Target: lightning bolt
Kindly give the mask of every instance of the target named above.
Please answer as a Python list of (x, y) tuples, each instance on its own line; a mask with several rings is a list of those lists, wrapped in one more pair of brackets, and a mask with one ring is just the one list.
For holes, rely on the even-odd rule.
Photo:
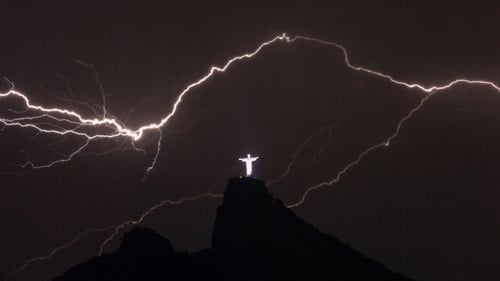
[(163, 136), (163, 135), (160, 129), (158, 129), (160, 135), (158, 139), (157, 146), (156, 154), (155, 155), (151, 164), (146, 170), (146, 176), (151, 172), (149, 171), (153, 170), (156, 164), (158, 157), (160, 153), (161, 147), (161, 143)]
[[(45, 107), (31, 103), (27, 95), (14, 90), (14, 85), (11, 81), (7, 80), (13, 87), (5, 93), (0, 93), (0, 99), (10, 97), (14, 97), (22, 100), (26, 108), (24, 112), (33, 111), (44, 113), (46, 117), (60, 121), (79, 124), (77, 128), (66, 129), (55, 127), (48, 129), (36, 123), (29, 122), (37, 119), (41, 115), (24, 117), (23, 121), (19, 120), (6, 118), (0, 118), (0, 122), (5, 126), (12, 126), (24, 128), (30, 128), (42, 133), (64, 135), (74, 135), (85, 138), (89, 141), (97, 139), (124, 137), (130, 138), (134, 141), (141, 139), (146, 131), (160, 129), (167, 124), (174, 116), (182, 102), (184, 97), (193, 89), (203, 84), (217, 73), (225, 72), (230, 66), (239, 61), (250, 59), (262, 51), (265, 47), (278, 42), (292, 43), (298, 41), (307, 41), (335, 47), (341, 50), (343, 54), (346, 66), (353, 70), (370, 74), (388, 80), (392, 83), (412, 89), (416, 88), (428, 94), (434, 91), (438, 91), (449, 88), (457, 84), (478, 84), (491, 86), (500, 92), (500, 88), (492, 82), (480, 80), (457, 79), (448, 83), (443, 85), (426, 87), (420, 84), (414, 83), (409, 83), (398, 80), (389, 75), (363, 67), (351, 64), (346, 48), (337, 43), (309, 37), (302, 36), (298, 36), (291, 38), (285, 34), (282, 34), (262, 43), (253, 51), (230, 59), (222, 66), (212, 66), (207, 74), (185, 87), (177, 97), (169, 113), (156, 123), (150, 123), (142, 126), (136, 129), (127, 128), (124, 124), (115, 118), (106, 118), (107, 113), (105, 105), (106, 100), (103, 88), (97, 72), (92, 65), (78, 61), (76, 62), (92, 69), (98, 82), (101, 92), (103, 103), (103, 114), (102, 118), (85, 118), (80, 114), (75, 111), (62, 108), (52, 107)], [(89, 144), (86, 142), (67, 158), (58, 160), (44, 165), (35, 165), (32, 163), (23, 167), (30, 166), (34, 168), (46, 168), (58, 163), (70, 161), (74, 155), (82, 151)], [(80, 129), (85, 126), (99, 127), (103, 126), (108, 128), (112, 131), (104, 134), (90, 133)], [(64, 116), (66, 118), (58, 118), (53, 114)]]
[(332, 180), (320, 183), (316, 185), (308, 187), (304, 193), (299, 201), (295, 203), (287, 205), (288, 208), (294, 208), (299, 206), (304, 203), (307, 197), (312, 191), (317, 190), (321, 188), (327, 187), (339, 182), (344, 174), (345, 174), (352, 168), (358, 165), (365, 156), (374, 151), (380, 148), (385, 148), (389, 147), (390, 143), (394, 139), (399, 135), (401, 127), (419, 110), (423, 107), (423, 106), (430, 98), (434, 94), (429, 94), (420, 100), (417, 106), (412, 109), (408, 114), (403, 117), (397, 125), (395, 130), (392, 135), (391, 135), (382, 142), (376, 144), (371, 146), (361, 153), (355, 160), (351, 162), (342, 169)]
[(156, 210), (161, 207), (167, 206), (178, 205), (188, 201), (195, 201), (204, 198), (208, 198), (219, 199), (223, 198), (223, 194), (207, 193), (191, 197), (187, 197), (177, 200), (169, 200), (171, 199), (164, 200), (151, 207), (141, 214), (138, 219), (125, 221), (119, 224), (116, 224), (100, 228), (89, 228), (80, 233), (68, 242), (53, 249), (46, 255), (32, 258), (28, 260), (21, 266), (9, 274), (7, 280), (26, 269), (29, 266), (34, 263), (50, 259), (58, 252), (72, 246), (85, 236), (91, 233), (96, 233), (113, 230), (112, 234), (105, 239), (100, 245), (99, 252), (99, 257), (103, 253), (105, 246), (115, 238), (121, 230), (128, 226), (135, 225), (142, 223), (146, 217), (153, 213)]
[[(39, 133), (65, 136), (70, 135), (84, 138), (85, 142), (67, 157), (43, 165), (34, 165), (29, 159), (23, 167), (42, 168), (47, 168), (59, 163), (70, 161), (74, 156), (82, 152), (91, 141), (101, 139), (110, 139), (123, 137), (128, 138), (134, 143), (142, 138), (145, 132), (153, 130), (161, 130), (174, 117), (184, 98), (193, 89), (203, 84), (218, 73), (226, 72), (234, 63), (252, 58), (258, 54), (265, 48), (278, 42), (291, 43), (302, 41), (316, 43), (333, 47), (339, 49), (343, 55), (345, 65), (351, 70), (364, 73), (384, 79), (391, 83), (411, 89), (418, 89), (425, 94), (417, 106), (412, 109), (400, 120), (393, 133), (383, 141), (367, 148), (353, 161), (346, 166), (331, 180), (307, 188), (298, 202), (288, 205), (291, 208), (300, 206), (311, 192), (334, 184), (340, 181), (349, 170), (359, 164), (369, 153), (380, 148), (389, 147), (390, 143), (399, 135), (401, 127), (420, 110), (431, 97), (441, 91), (462, 84), (467, 84), (488, 86), (500, 93), (500, 87), (491, 81), (475, 80), (460, 78), (442, 85), (426, 86), (416, 83), (410, 83), (396, 79), (389, 75), (364, 67), (353, 65), (350, 61), (346, 48), (337, 43), (309, 37), (301, 36), (292, 37), (282, 34), (260, 44), (254, 51), (230, 58), (223, 66), (211, 66), (208, 72), (203, 76), (185, 87), (178, 95), (169, 112), (156, 123), (149, 123), (134, 129), (126, 127), (123, 123), (115, 118), (111, 118), (106, 109), (106, 98), (100, 84), (103, 103), (102, 110), (104, 115), (93, 118), (87, 118), (75, 111), (63, 108), (41, 106), (32, 103), (27, 95), (15, 90), (14, 83), (5, 78), (11, 85), (10, 89), (5, 92), (0, 92), (0, 99), (13, 98), (21, 100), (26, 108), (22, 113), (35, 115), (13, 118), (0, 118), (0, 123), (5, 127), (15, 127), (32, 129)], [(106, 227), (106, 230), (114, 228), (114, 232), (100, 245), (99, 253), (102, 254), (106, 245), (125, 227), (141, 223), (152, 212), (164, 205), (174, 205), (207, 197), (214, 198), (222, 198), (221, 194), (206, 193), (198, 196), (185, 198), (176, 201), (170, 200), (165, 200), (151, 207), (137, 219), (126, 221), (118, 225)], [(31, 259), (15, 272), (21, 272), (31, 263), (49, 258), (56, 252), (73, 244), (86, 234), (93, 231), (87, 230), (68, 243), (55, 249), (47, 256)], [(156, 163), (161, 143), (161, 135), (160, 135), (155, 156), (151, 166), (147, 168), (148, 173)], [(104, 133), (91, 133), (88, 128), (104, 127), (110, 131)], [(278, 177), (278, 181), (287, 176), (296, 156), (293, 156), (292, 160), (284, 174)], [(36, 120), (53, 120), (58, 123), (49, 127), (46, 122), (41, 123)], [(66, 128), (62, 125), (74, 125), (70, 129)], [(99, 79), (96, 71), (96, 79)], [(101, 230), (96, 228), (96, 232)]]
[[(280, 41), (290, 41), (289, 37), (283, 34), (261, 44), (252, 52), (231, 58), (222, 66), (212, 66), (206, 74), (196, 81), (190, 84), (181, 91), (173, 105), (171, 111), (157, 123), (152, 123), (144, 125), (136, 129), (127, 128), (123, 123), (116, 119), (107, 117), (87, 119), (75, 111), (62, 108), (50, 108), (32, 104), (26, 95), (13, 89), (15, 84), (6, 79), (12, 86), (8, 92), (4, 93), (0, 93), (0, 99), (12, 96), (20, 99), (23, 101), (27, 111), (31, 110), (34, 111), (42, 112), (53, 117), (53, 114), (58, 114), (72, 119), (62, 119), (67, 122), (76, 122), (83, 126), (92, 126), (96, 127), (103, 126), (110, 128), (112, 132), (105, 134), (94, 134), (75, 129), (60, 129), (56, 128), (48, 129), (42, 127), (34, 123), (26, 123), (7, 118), (0, 118), (0, 122), (5, 126), (14, 126), (24, 128), (31, 128), (42, 133), (64, 135), (75, 135), (90, 140), (107, 138), (128, 137), (135, 141), (140, 140), (146, 131), (159, 129), (166, 125), (175, 114), (182, 102), (184, 97), (194, 88), (198, 87), (204, 83), (217, 73), (225, 72), (233, 63), (246, 59), (250, 59), (256, 55), (267, 46)], [(66, 162), (57, 160), (48, 164), (38, 166), (30, 165), (35, 168), (43, 168), (50, 167), (57, 163)], [(76, 150), (76, 154), (82, 151), (84, 147), (83, 146)], [(34, 117), (26, 117), (26, 120), (32, 121)], [(102, 91), (103, 101), (105, 103), (105, 96)], [(104, 115), (106, 115), (106, 108), (103, 106)], [(95, 72), (97, 81), (98, 79), (97, 72)], [(90, 64), (86, 66), (92, 67)]]
[(192, 197), (187, 197), (176, 201), (172, 200), (164, 200), (148, 209), (148, 210), (141, 215), (138, 219), (125, 221), (120, 224), (116, 226), (114, 231), (109, 237), (104, 240), (100, 246), (99, 255), (102, 255), (105, 247), (109, 242), (113, 240), (116, 235), (120, 232), (120, 230), (130, 225), (136, 225), (142, 223), (144, 219), (148, 216), (154, 211), (159, 208), (166, 205), (178, 205), (188, 201), (195, 201), (204, 198), (211, 198), (218, 199), (223, 198), (222, 194), (207, 193), (196, 196)]
[(78, 64), (79, 64), (89, 69), (94, 73), (94, 77), (97, 84), (99, 88), (99, 90), (102, 100), (102, 106), (101, 106), (103, 114), (102, 115), (104, 119), (107, 115), (107, 111), (106, 106), (107, 102), (106, 97), (104, 90), (104, 87), (101, 81), (100, 82), (99, 74), (97, 70), (94, 66), (93, 64), (90, 64), (81, 60), (74, 59), (72, 58), (67, 58)]
[[(307, 137), (303, 143), (298, 147), (292, 155), (292, 159), (288, 164), (286, 170), (280, 175), (274, 179), (269, 181), (265, 184), (269, 187), (278, 183), (284, 179), (290, 173), (291, 169), (295, 163), (298, 156), (308, 145), (311, 141), (327, 132), (330, 134), (333, 129), (341, 122), (345, 119), (345, 116), (339, 120), (329, 125), (325, 126), (321, 128), (316, 132)], [(324, 150), (324, 144), (318, 152), (314, 157), (313, 160)]]
[(6, 280), (8, 280), (25, 269), (32, 264), (38, 262), (49, 259), (56, 254), (56, 253), (73, 245), (78, 241), (85, 236), (90, 233), (95, 233), (102, 232), (113, 229), (116, 225), (113, 225), (100, 228), (89, 228), (80, 233), (67, 243), (57, 247), (52, 250), (46, 255), (32, 258), (28, 260), (21, 266), (15, 270), (10, 273)]
[(292, 39), (286, 41), (290, 43), (297, 41), (302, 40), (319, 43), (325, 45), (336, 47), (342, 51), (344, 57), (344, 61), (347, 67), (355, 71), (367, 73), (376, 76), (383, 78), (391, 82), (391, 83), (406, 87), (411, 89), (415, 88), (429, 94), (433, 92), (442, 90), (447, 89), (457, 84), (467, 84), (486, 85), (491, 87), (500, 92), (500, 87), (494, 83), (490, 81), (478, 80), (471, 80), (463, 78), (457, 79), (442, 85), (425, 87), (426, 86), (416, 83), (410, 83), (398, 80), (389, 75), (373, 70), (364, 67), (358, 66), (351, 64), (348, 53), (346, 48), (339, 44), (335, 42), (318, 39), (309, 37), (301, 36), (297, 36)]
[(443, 90), (448, 89), (456, 85), (462, 84), (481, 85), (490, 87), (500, 93), (500, 87), (491, 81), (477, 80), (472, 80), (460, 78), (443, 85), (426, 87), (423, 85), (416, 83), (410, 83), (395, 79), (392, 76), (363, 67), (351, 64), (346, 48), (337, 43), (309, 37), (301, 36), (297, 36), (287, 42), (293, 42), (297, 40), (304, 40), (321, 44), (335, 47), (341, 50), (344, 56), (345, 65), (349, 68), (355, 71), (367, 73), (387, 80), (392, 83), (398, 85), (411, 89), (415, 88), (427, 94), (421, 100), (418, 105), (409, 111), (398, 123), (394, 132), (382, 142), (369, 147), (364, 151), (353, 161), (347, 164), (333, 179), (308, 187), (303, 194), (300, 200), (295, 203), (287, 205), (287, 207), (292, 208), (298, 207), (304, 203), (307, 197), (311, 192), (322, 188), (329, 187), (340, 181), (342, 177), (352, 168), (358, 165), (365, 156), (374, 151), (380, 148), (389, 147), (391, 142), (399, 135), (401, 127), (422, 108), (427, 101), (435, 94)]

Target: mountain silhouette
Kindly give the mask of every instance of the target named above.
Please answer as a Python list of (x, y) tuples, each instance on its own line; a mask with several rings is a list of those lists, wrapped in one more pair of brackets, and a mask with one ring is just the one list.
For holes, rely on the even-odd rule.
[(162, 236), (147, 228), (137, 227), (123, 235), (119, 249), (112, 253), (92, 258), (86, 262), (76, 265), (54, 281), (101, 280), (285, 280), (372, 280), (405, 281), (410, 280), (402, 275), (394, 273), (381, 264), (358, 253), (348, 245), (306, 223), (285, 206), (268, 191), (263, 181), (247, 177), (236, 177), (229, 180), (222, 204), (218, 209), (213, 232), (211, 249), (204, 249), (196, 253), (176, 252), (168, 240)]

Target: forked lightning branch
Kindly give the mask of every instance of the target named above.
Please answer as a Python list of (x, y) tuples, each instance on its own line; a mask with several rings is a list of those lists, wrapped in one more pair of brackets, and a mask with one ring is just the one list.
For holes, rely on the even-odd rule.
[[(60, 159), (46, 163), (29, 163), (32, 168), (47, 168), (59, 163), (70, 161), (74, 156), (83, 151), (90, 141), (115, 138), (129, 138), (133, 141), (138, 141), (143, 137), (145, 132), (152, 130), (160, 130), (172, 119), (180, 108), (184, 97), (190, 93), (193, 88), (199, 87), (218, 73), (226, 72), (234, 63), (253, 58), (266, 48), (279, 42), (290, 43), (301, 41), (331, 46), (341, 51), (344, 57), (345, 66), (355, 71), (367, 73), (387, 80), (395, 84), (409, 88), (416, 88), (427, 94), (431, 94), (458, 84), (475, 84), (489, 86), (500, 92), (500, 88), (492, 82), (480, 80), (457, 79), (443, 85), (431, 86), (427, 87), (421, 84), (404, 82), (396, 79), (389, 75), (364, 67), (352, 65), (349, 60), (348, 52), (343, 46), (337, 43), (309, 37), (302, 36), (290, 37), (286, 34), (282, 34), (262, 43), (253, 51), (231, 58), (222, 66), (211, 66), (208, 72), (200, 78), (186, 86), (177, 96), (174, 103), (167, 109), (167, 114), (160, 118), (158, 122), (147, 123), (137, 128), (126, 127), (119, 119), (105, 117), (108, 115), (87, 117), (76, 111), (61, 107), (46, 107), (32, 103), (28, 94), (17, 91), (13, 82), (4, 78), (10, 85), (9, 89), (0, 93), (0, 101), (9, 98), (17, 99), (23, 102), (25, 109), (21, 111), (21, 116), (13, 118), (4, 117), (0, 116), (0, 123), (9, 127), (18, 127), (33, 130), (41, 134), (53, 134), (62, 136), (69, 135), (74, 135), (87, 140), (83, 145), (77, 148), (71, 153)], [(43, 118), (46, 122), (54, 122), (53, 126), (42, 126), (38, 121)], [(94, 133), (88, 128), (97, 128)], [(102, 133), (102, 129), (106, 129), (107, 133)]]
[[(46, 107), (32, 103), (28, 94), (17, 91), (14, 83), (7, 79), (3, 78), (9, 88), (0, 91), (0, 104), (9, 99), (15, 99), (22, 102), (24, 110), (14, 112), (19, 116), (15, 118), (0, 116), (0, 123), (7, 127), (14, 127), (34, 131), (38, 134), (47, 134), (63, 136), (72, 135), (84, 139), (83, 144), (67, 155), (57, 160), (44, 163), (37, 163), (27, 162), (22, 167), (46, 168), (69, 161), (76, 155), (84, 151), (91, 141), (96, 141), (104, 139), (127, 138), (134, 142), (144, 137), (145, 132), (153, 130), (161, 131), (181, 108), (184, 97), (190, 93), (193, 88), (200, 87), (207, 81), (214, 78), (216, 74), (228, 71), (233, 64), (246, 60), (250, 60), (264, 50), (272, 45), (282, 46), (277, 43), (290, 44), (300, 41), (305, 41), (310, 43), (331, 46), (343, 55), (345, 65), (349, 70), (365, 73), (385, 80), (393, 84), (412, 89), (418, 89), (425, 94), (418, 104), (409, 110), (397, 124), (392, 133), (383, 140), (368, 147), (329, 180), (306, 188), (299, 201), (289, 204), (291, 208), (299, 206), (303, 203), (310, 192), (325, 187), (331, 186), (341, 180), (343, 175), (362, 161), (365, 156), (377, 149), (388, 147), (393, 139), (398, 137), (401, 127), (421, 109), (432, 96), (445, 89), (465, 84), (470, 84), (489, 87), (500, 94), (500, 87), (493, 82), (484, 80), (472, 80), (464, 78), (455, 79), (442, 85), (426, 86), (422, 84), (405, 82), (397, 79), (390, 75), (371, 69), (351, 64), (347, 50), (339, 43), (303, 36), (290, 37), (286, 34), (282, 34), (260, 44), (253, 51), (230, 58), (223, 66), (211, 66), (206, 74), (186, 86), (177, 96), (174, 103), (167, 106), (167, 113), (163, 116), (159, 117), (157, 122), (147, 123), (135, 128), (128, 128), (122, 121), (108, 117), (113, 115), (106, 111), (105, 104), (102, 105), (105, 115), (83, 116), (80, 112), (61, 107)], [(74, 244), (84, 235), (91, 232), (99, 232), (114, 229), (113, 233), (102, 243), (100, 249), (101, 253), (108, 242), (113, 239), (120, 230), (126, 226), (139, 224), (153, 211), (163, 206), (180, 204), (186, 201), (197, 200), (203, 198), (222, 198), (220, 194), (205, 193), (201, 195), (184, 198), (176, 201), (164, 200), (145, 211), (138, 219), (125, 221), (118, 224), (102, 228), (88, 229), (78, 235), (69, 242), (56, 248), (47, 255), (30, 259), (11, 274), (19, 273), (32, 263), (48, 259), (56, 252)], [(247, 177), (252, 176), (252, 163), (258, 159), (248, 154), (246, 158), (238, 159), (245, 163)], [(160, 151), (161, 137), (152, 164), (147, 168), (148, 172), (153, 168)], [(272, 184), (275, 184), (288, 174), (288, 169)], [(299, 147), (295, 154), (303, 148)], [(289, 166), (294, 162), (295, 156)]]

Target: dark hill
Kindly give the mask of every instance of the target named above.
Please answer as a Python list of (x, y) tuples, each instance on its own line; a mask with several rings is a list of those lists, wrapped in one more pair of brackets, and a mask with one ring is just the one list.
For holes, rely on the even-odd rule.
[(403, 281), (410, 280), (401, 275), (393, 273), (381, 264), (366, 257), (329, 235), (320, 232), (311, 225), (304, 222), (267, 191), (264, 182), (251, 178), (233, 178), (229, 181), (222, 205), (218, 208), (212, 240), (212, 249), (206, 249), (194, 254), (176, 252), (167, 239), (146, 228), (136, 228), (124, 234), (120, 248), (113, 253), (93, 258), (86, 262), (75, 266), (54, 281), (101, 280), (290, 280), (374, 280)]

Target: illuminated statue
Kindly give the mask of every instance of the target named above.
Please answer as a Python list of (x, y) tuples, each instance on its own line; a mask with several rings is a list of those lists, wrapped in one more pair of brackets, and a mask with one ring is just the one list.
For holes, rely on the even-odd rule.
[(249, 154), (247, 154), (247, 158), (239, 158), (240, 161), (245, 162), (246, 166), (246, 173), (247, 177), (251, 177), (252, 171), (252, 162), (256, 161), (259, 157), (251, 157), (251, 155)]

